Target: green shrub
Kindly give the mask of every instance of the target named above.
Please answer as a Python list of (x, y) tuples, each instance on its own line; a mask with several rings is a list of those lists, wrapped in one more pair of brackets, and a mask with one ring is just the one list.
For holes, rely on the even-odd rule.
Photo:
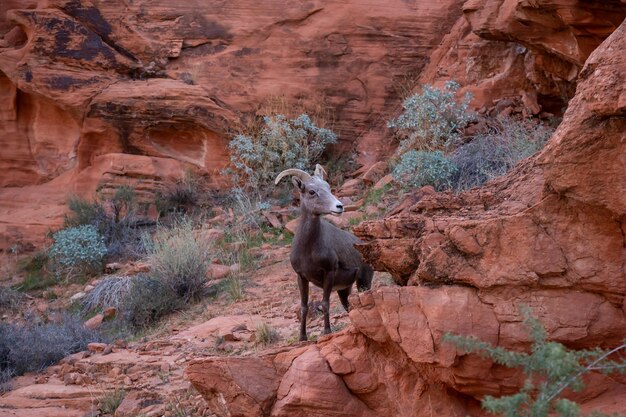
[(88, 343), (104, 341), (102, 337), (98, 332), (86, 329), (83, 325), (83, 321), (76, 317), (65, 314), (60, 316), (58, 321), (46, 323), (31, 323), (23, 325), (0, 323), (0, 372), (13, 375), (19, 375), (31, 371), (39, 371), (68, 355), (85, 349)]
[(185, 302), (189, 301), (200, 293), (206, 280), (207, 269), (211, 261), (209, 243), (194, 231), (190, 221), (182, 221), (171, 229), (163, 228), (158, 229), (152, 239), (149, 256), (153, 277), (169, 287)]
[(321, 156), (327, 145), (336, 143), (336, 135), (330, 130), (319, 127), (312, 122), (308, 115), (304, 114), (295, 119), (288, 119), (283, 115), (268, 116), (264, 117), (264, 126), (258, 134), (253, 136), (240, 134), (234, 137), (229, 144), (231, 152), (231, 169), (227, 171), (235, 184), (245, 185), (247, 189), (261, 189), (270, 185), (278, 173), (287, 168), (309, 169)]
[(474, 119), (474, 115), (468, 110), (471, 96), (468, 92), (459, 104), (454, 96), (460, 85), (454, 81), (448, 81), (442, 90), (428, 85), (424, 85), (420, 94), (416, 94), (406, 99), (403, 103), (404, 112), (396, 119), (388, 122), (388, 127), (396, 129), (403, 136), (397, 153), (402, 154), (409, 150), (440, 150), (447, 149), (457, 144), (460, 138), (460, 130)]
[(102, 270), (104, 257), (107, 253), (107, 249), (103, 238), (94, 226), (88, 225), (84, 225), (61, 230), (53, 235), (54, 243), (51, 247), (49, 253), (50, 257), (59, 267), (59, 273), (63, 274), (86, 273), (94, 273)]
[(409, 150), (402, 155), (398, 163), (393, 170), (394, 179), (404, 186), (409, 187), (420, 187), (430, 185), (439, 191), (451, 188), (452, 184), (452, 178), (457, 169), (453, 163), (440, 151), (423, 151)]
[(460, 191), (481, 185), (491, 179), (504, 174), (513, 168), (519, 161), (532, 155), (542, 148), (552, 134), (554, 129), (541, 123), (530, 120), (523, 120), (507, 117), (493, 120), (487, 132), (476, 136), (468, 143), (455, 150), (450, 159), (458, 169), (453, 176), (452, 181), (455, 190)]
[(530, 353), (511, 351), (485, 343), (471, 337), (446, 334), (443, 339), (468, 352), (477, 352), (499, 364), (509, 367), (522, 367), (527, 378), (523, 386), (518, 393), (497, 398), (486, 396), (482, 401), (482, 406), (491, 413), (513, 417), (547, 417), (551, 412), (563, 417), (579, 417), (580, 409), (576, 403), (561, 397), (567, 387), (577, 392), (585, 388), (581, 378), (586, 372), (595, 371), (606, 373), (618, 372), (626, 374), (626, 361), (621, 357), (619, 361), (611, 360), (615, 353), (626, 348), (626, 343), (610, 350), (595, 349), (591, 350), (571, 350), (560, 343), (548, 341), (546, 332), (529, 308), (522, 308), (524, 322), (529, 329), (533, 341)]

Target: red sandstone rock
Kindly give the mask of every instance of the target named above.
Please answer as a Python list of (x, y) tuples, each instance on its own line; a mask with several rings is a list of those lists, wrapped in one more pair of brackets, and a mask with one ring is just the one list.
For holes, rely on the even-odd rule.
[[(213, 185), (225, 184), (219, 173), (228, 162), (227, 141), (244, 115), (265, 114), (264, 102), (281, 95), (292, 105), (301, 104), (305, 109), (332, 108), (340, 140), (339, 149), (358, 148), (361, 159), (372, 164), (386, 147), (380, 145), (380, 135), (362, 135), (373, 125), (385, 130), (384, 122), (395, 109), (389, 103), (398, 99), (394, 84), (421, 65), (461, 13), (462, 0), (444, 0), (436, 4), (395, 0), (368, 4), (356, 1), (333, 3), (315, 1), (304, 4), (278, 0), (262, 4), (248, 0), (231, 1), (219, 7), (208, 3), (188, 7), (161, 1), (146, 8), (143, 3), (55, 0), (47, 2), (3, 2), (0, 11), (0, 143), (4, 149), (0, 156), (0, 188), (0, 210), (0, 250), (22, 242), (42, 246), (46, 228), (59, 228), (65, 208), (63, 204), (70, 191), (90, 198), (97, 188), (112, 189), (119, 184), (144, 187), (145, 197), (170, 177), (163, 171), (152, 172), (145, 166), (131, 172), (120, 169), (105, 173), (99, 161), (115, 154), (124, 154), (126, 161), (118, 167), (148, 158), (159, 158), (209, 173)], [(15, 209), (25, 214), (14, 218)]]
[[(530, 340), (517, 306), (528, 304), (547, 330), (549, 337), (576, 349), (619, 344), (626, 336), (626, 313), (623, 306), (626, 289), (624, 237), (626, 211), (624, 167), (626, 121), (623, 116), (626, 111), (626, 60), (614, 51), (626, 50), (626, 23), (622, 24), (591, 56), (581, 71), (576, 97), (572, 101), (558, 130), (542, 154), (521, 163), (511, 173), (480, 188), (462, 194), (438, 193), (426, 188), (413, 193), (385, 220), (363, 223), (356, 231), (366, 242), (359, 248), (376, 269), (389, 271), (403, 287), (386, 287), (350, 296), (352, 329), (320, 339), (316, 345), (264, 357), (261, 366), (271, 382), (262, 397), (264, 405), (276, 399), (272, 408), (261, 411), (257, 401), (249, 405), (237, 399), (250, 397), (250, 387), (235, 384), (245, 376), (222, 373), (221, 369), (242, 369), (248, 358), (213, 359), (195, 362), (189, 378), (208, 400), (232, 399), (239, 414), (245, 406), (254, 415), (341, 415), (347, 404), (353, 414), (388, 416), (440, 415), (453, 416), (486, 415), (479, 407), (479, 399), (487, 395), (511, 394), (524, 384), (522, 371), (503, 368), (479, 356), (460, 351), (440, 339), (447, 332), (469, 335), (511, 349), (527, 349)], [(626, 386), (621, 379), (609, 379), (597, 374), (588, 374), (589, 389), (573, 396), (587, 412), (597, 408), (607, 414), (626, 409)], [(220, 371), (220, 379), (206, 378)]]
[(96, 329), (101, 326), (102, 323), (104, 319), (104, 317), (102, 314), (98, 314), (93, 317), (86, 321), (85, 320), (84, 326), (89, 329), (93, 330)]

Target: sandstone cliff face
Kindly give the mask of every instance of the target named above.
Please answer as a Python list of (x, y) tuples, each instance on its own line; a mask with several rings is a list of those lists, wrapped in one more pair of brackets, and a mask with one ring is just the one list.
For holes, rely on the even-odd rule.
[[(445, 332), (472, 335), (507, 348), (521, 349), (530, 342), (516, 306), (522, 303), (531, 306), (553, 339), (575, 348), (614, 345), (626, 337), (626, 207), (624, 197), (626, 159), (626, 57), (617, 51), (626, 50), (626, 22), (621, 25), (588, 59), (580, 73), (579, 84), (562, 123), (545, 150), (535, 158), (525, 161), (506, 177), (457, 196), (423, 189), (408, 197), (399, 212), (382, 221), (365, 223), (356, 230), (366, 242), (360, 249), (378, 270), (390, 271), (397, 282), (408, 286), (385, 288), (352, 296), (350, 316), (353, 327), (308, 346), (255, 359), (243, 370), (239, 358), (195, 360), (187, 370), (190, 380), (209, 400), (221, 403), (223, 415), (327, 416), (360, 415), (394, 416), (437, 415), (456, 416), (483, 415), (477, 400), (483, 396), (511, 393), (524, 382), (519, 371), (503, 368), (477, 356), (465, 354), (440, 341)], [(592, 374), (588, 376), (588, 389), (575, 397), (586, 411), (594, 409), (607, 413), (626, 410), (626, 380)], [(263, 393), (253, 389), (248, 377), (265, 375)]]
[[(3, 150), (0, 156), (0, 250), (19, 244), (40, 244), (39, 230), (59, 226), (65, 197), (70, 192), (90, 197), (96, 189), (131, 183), (151, 193), (150, 188), (190, 167), (211, 175), (210, 183), (220, 185), (219, 172), (228, 161), (227, 140), (245, 115), (255, 114), (267, 98), (281, 96), (306, 108), (331, 108), (341, 142), (337, 150), (356, 149), (359, 162), (370, 164), (389, 148), (385, 123), (397, 111), (400, 94), (409, 92), (416, 82), (438, 82), (454, 77), (475, 94), (474, 106), (501, 110), (514, 102), (526, 113), (558, 112), (572, 95), (576, 74), (587, 56), (626, 16), (620, 1), (477, 1), (447, 0), (435, 2), (379, 1), (312, 2), (275, 0), (261, 4), (245, 0), (225, 2), (129, 2), (96, 0), (6, 1), (0, 6), (0, 140)], [(147, 173), (145, 183), (141, 167), (133, 177), (115, 168), (111, 173), (88, 168), (122, 158), (150, 170), (166, 164), (172, 171)], [(35, 218), (18, 214), (31, 210), (38, 205), (47, 215)]]
[[(98, 188), (138, 182), (144, 175), (157, 183), (190, 167), (212, 175), (211, 181), (219, 183), (219, 173), (228, 161), (227, 141), (245, 114), (254, 114), (265, 100), (278, 95), (305, 108), (325, 107), (332, 109), (344, 151), (357, 146), (367, 127), (384, 123), (397, 100), (396, 83), (406, 74), (421, 69), (436, 46), (461, 13), (462, 0), (446, 0), (435, 3), (395, 1), (298, 2), (279, 0), (261, 3), (247, 0), (223, 2), (145, 2), (59, 0), (42, 2), (7, 1), (0, 6), (0, 140), (3, 150), (0, 156), (0, 220), (1, 250), (15, 243), (39, 240), (28, 228), (53, 227), (59, 224), (62, 202), (69, 191), (89, 196)], [(14, 213), (44, 202), (42, 196), (47, 195), (49, 216), (37, 220)], [(122, 160), (145, 166), (134, 177), (115, 168), (113, 174), (96, 166), (118, 165)], [(363, 142), (359, 154), (367, 160), (377, 157), (376, 147), (384, 146), (378, 137)], [(149, 173), (158, 165), (177, 166), (174, 171)]]

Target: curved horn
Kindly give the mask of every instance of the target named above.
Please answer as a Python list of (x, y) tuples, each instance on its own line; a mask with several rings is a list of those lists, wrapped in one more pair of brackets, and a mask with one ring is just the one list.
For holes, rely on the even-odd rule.
[(327, 173), (323, 167), (319, 164), (316, 164), (315, 172), (314, 174), (315, 176), (321, 178), (323, 181), (327, 175)]
[(293, 169), (288, 169), (283, 171), (279, 173), (275, 180), (275, 184), (278, 184), (281, 179), (288, 175), (296, 176), (305, 181), (311, 178), (311, 176), (303, 170), (292, 168)]

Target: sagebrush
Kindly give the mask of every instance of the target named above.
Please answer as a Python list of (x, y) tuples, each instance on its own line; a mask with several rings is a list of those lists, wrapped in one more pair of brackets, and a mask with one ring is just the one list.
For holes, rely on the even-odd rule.
[(328, 129), (317, 126), (308, 115), (303, 114), (294, 119), (289, 119), (283, 115), (265, 116), (263, 129), (255, 135), (249, 135), (239, 134), (232, 139), (229, 145), (231, 152), (231, 168), (228, 172), (231, 176), (233, 182), (249, 190), (265, 188), (270, 185), (278, 173), (287, 168), (294, 168), (307, 169), (318, 160), (328, 145), (336, 143), (337, 139), (336, 135)]
[(403, 154), (394, 169), (392, 174), (397, 181), (404, 186), (409, 187), (420, 187), (430, 185), (439, 191), (451, 188), (453, 187), (452, 178), (457, 170), (455, 164), (440, 151), (423, 151), (409, 150)]
[(398, 118), (388, 122), (388, 127), (396, 129), (402, 138), (398, 150), (399, 155), (412, 149), (430, 151), (449, 149), (459, 143), (461, 131), (476, 116), (468, 109), (472, 96), (466, 93), (460, 102), (454, 97), (460, 86), (456, 81), (448, 81), (442, 90), (428, 85), (423, 85), (422, 92), (407, 98), (403, 103), (403, 112)]
[(482, 118), (482, 123), (487, 127), (472, 136), (462, 137), (463, 129), (470, 123), (477, 120), (477, 116), (469, 110), (471, 95), (467, 94), (461, 98), (455, 98), (460, 85), (454, 81), (448, 81), (442, 90), (425, 84), (421, 92), (406, 99), (403, 104), (404, 111), (398, 118), (390, 121), (387, 126), (394, 129), (401, 137), (393, 172), (394, 177), (402, 186), (415, 187), (431, 185), (440, 191), (450, 189), (458, 192), (480, 185), (509, 171), (521, 160), (530, 156), (542, 148), (552, 134), (554, 129), (542, 123), (528, 119), (509, 117)]
[(93, 274), (101, 271), (107, 250), (103, 237), (93, 225), (84, 225), (82, 226), (72, 227), (58, 231), (53, 236), (54, 242), (49, 251), (50, 258), (54, 261), (58, 268), (57, 274), (69, 276), (76, 274)]

